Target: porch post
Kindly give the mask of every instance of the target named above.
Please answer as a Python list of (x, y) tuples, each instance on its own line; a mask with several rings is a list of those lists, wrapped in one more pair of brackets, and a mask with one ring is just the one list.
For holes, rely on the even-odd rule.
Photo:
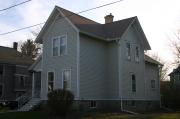
[(35, 76), (35, 72), (33, 72), (32, 75), (32, 97), (34, 97), (34, 82)]

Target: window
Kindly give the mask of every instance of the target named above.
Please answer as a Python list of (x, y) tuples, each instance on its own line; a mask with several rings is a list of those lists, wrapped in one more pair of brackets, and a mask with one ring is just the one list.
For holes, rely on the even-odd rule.
[(0, 84), (0, 97), (2, 97), (3, 93), (3, 86), (4, 85)]
[(54, 38), (53, 41), (53, 56), (58, 56), (58, 38)]
[(66, 49), (67, 46), (67, 43), (66, 36), (62, 36), (61, 38), (60, 36), (60, 55), (64, 55), (66, 52), (67, 47)]
[(54, 85), (54, 72), (48, 72), (48, 89), (49, 93), (51, 91), (53, 91)]
[(70, 89), (71, 75), (71, 70), (64, 70), (63, 73), (63, 89), (67, 90), (71, 90)]
[(96, 101), (90, 101), (89, 103), (89, 107), (92, 108), (96, 108), (97, 104), (96, 106)]
[(61, 36), (60, 36), (53, 39), (53, 50), (52, 48), (53, 52), (53, 56), (61, 56), (65, 54), (66, 54), (67, 50), (67, 36), (65, 35)]
[(151, 88), (154, 89), (155, 89), (155, 80), (151, 80)]
[(131, 106), (134, 107), (136, 106), (135, 100), (132, 100), (131, 102)]
[(0, 82), (2, 82), (3, 78), (3, 65), (0, 65)]
[(134, 74), (131, 76), (132, 80), (132, 92), (136, 92), (136, 79)]
[(131, 53), (130, 49), (131, 49), (130, 43), (126, 43), (126, 54), (127, 52), (126, 56), (127, 54), (127, 59), (130, 60), (131, 58)]
[(135, 61), (138, 62), (139, 62), (139, 47), (138, 46), (134, 47), (136, 48), (135, 51)]
[(19, 82), (21, 83), (19, 83), (21, 87), (25, 87), (25, 76), (20, 76), (19, 78)]

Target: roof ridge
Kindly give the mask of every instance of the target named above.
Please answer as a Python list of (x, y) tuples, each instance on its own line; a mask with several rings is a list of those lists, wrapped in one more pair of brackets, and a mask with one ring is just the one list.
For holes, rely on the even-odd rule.
[[(99, 23), (86, 17), (82, 16), (77, 13), (75, 13), (71, 11), (58, 6), (55, 7), (59, 8), (63, 10), (67, 10), (66, 11), (71, 13), (72, 14), (76, 15), (82, 18), (93, 22), (98, 24), (102, 24), (100, 23)], [(68, 17), (67, 15), (66, 17)], [(79, 13), (80, 13), (80, 12), (79, 11)]]

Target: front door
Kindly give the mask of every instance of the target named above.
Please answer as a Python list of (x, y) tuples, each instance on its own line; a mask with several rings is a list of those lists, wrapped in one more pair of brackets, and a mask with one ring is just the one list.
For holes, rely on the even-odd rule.
[(33, 80), (34, 84), (34, 92), (33, 97), (36, 98), (40, 98), (41, 88), (41, 72), (35, 72), (34, 75), (34, 82)]

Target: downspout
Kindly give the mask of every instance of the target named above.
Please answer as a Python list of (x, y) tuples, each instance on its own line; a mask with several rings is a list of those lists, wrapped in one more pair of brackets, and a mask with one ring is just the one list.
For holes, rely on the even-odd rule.
[[(118, 88), (119, 86), (118, 91), (119, 89), (119, 94), (118, 95), (120, 96), (118, 96), (120, 99), (121, 104), (120, 107), (121, 111), (123, 111), (123, 107), (122, 94), (122, 84), (121, 77), (120, 72), (121, 74), (120, 69), (120, 46), (119, 39), (116, 39), (116, 41), (118, 48), (118, 79), (119, 83)], [(120, 90), (120, 88), (121, 88), (121, 89)]]

